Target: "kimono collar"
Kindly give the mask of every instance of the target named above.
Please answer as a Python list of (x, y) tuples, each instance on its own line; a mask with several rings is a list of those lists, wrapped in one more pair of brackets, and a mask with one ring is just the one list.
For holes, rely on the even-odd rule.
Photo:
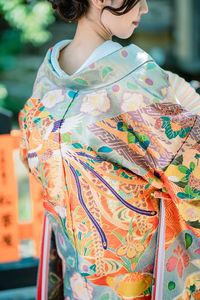
[(52, 48), (49, 49), (45, 57), (44, 64), (44, 68), (46, 75), (51, 82), (59, 87), (68, 89), (79, 90), (87, 90), (94, 89), (106, 86), (117, 82), (124, 77), (130, 74), (135, 70), (144, 64), (153, 60), (147, 53), (138, 47), (133, 44), (129, 44), (129, 45), (118, 50), (100, 59), (88, 66), (84, 68), (79, 72), (72, 75), (66, 77), (59, 76), (52, 66), (51, 62), (51, 58)]

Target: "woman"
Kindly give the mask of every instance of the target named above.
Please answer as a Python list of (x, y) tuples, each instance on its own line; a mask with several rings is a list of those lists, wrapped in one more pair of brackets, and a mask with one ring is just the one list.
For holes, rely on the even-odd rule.
[(192, 88), (181, 78), (160, 68), (148, 54), (133, 44), (124, 47), (112, 41), (112, 35), (122, 38), (128, 38), (139, 24), (142, 15), (148, 12), (147, 1), (121, 0), (117, 1), (107, 0), (52, 0), (53, 6), (66, 21), (77, 21), (78, 25), (74, 39), (61, 41), (48, 51), (38, 73), (33, 90), (33, 94), (20, 112), (19, 121), (22, 133), (21, 156), (30, 171), (42, 185), (44, 193), (45, 223), (38, 281), (38, 299), (81, 299), (85, 300), (126, 299), (197, 299), (200, 288), (200, 125), (200, 98)]

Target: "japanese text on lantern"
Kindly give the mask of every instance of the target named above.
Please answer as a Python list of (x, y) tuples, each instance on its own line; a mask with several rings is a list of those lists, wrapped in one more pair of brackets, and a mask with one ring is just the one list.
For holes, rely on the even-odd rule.
[(18, 230), (18, 216), (17, 201), (18, 197), (17, 188), (17, 181), (15, 177), (15, 173), (13, 161), (13, 138), (9, 135), (1, 135), (0, 152), (0, 244), (1, 262), (5, 261), (16, 260), (19, 258), (18, 247), (18, 237), (19, 239)]

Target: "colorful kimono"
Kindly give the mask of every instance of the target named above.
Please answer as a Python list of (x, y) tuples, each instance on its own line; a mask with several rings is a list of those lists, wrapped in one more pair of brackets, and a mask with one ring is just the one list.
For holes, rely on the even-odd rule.
[(134, 45), (130, 44), (88, 66), (78, 73), (65, 78), (58, 77), (50, 62), (52, 49), (49, 49), (36, 79), (33, 96), (28, 99), (19, 115), (19, 121), (22, 134), (20, 154), (23, 160), (43, 187), (43, 202), (45, 213), (42, 247), (38, 280), (38, 299), (92, 300), (147, 299), (165, 300), (174, 299), (199, 299), (200, 289), (200, 116), (182, 106), (169, 81), (169, 74), (160, 68), (148, 54)]

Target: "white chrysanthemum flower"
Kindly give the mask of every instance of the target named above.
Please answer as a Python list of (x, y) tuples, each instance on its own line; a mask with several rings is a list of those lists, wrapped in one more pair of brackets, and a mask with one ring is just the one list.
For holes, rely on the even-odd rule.
[(97, 116), (104, 112), (107, 112), (110, 108), (110, 100), (107, 95), (107, 93), (104, 89), (103, 91), (92, 93), (83, 98), (83, 103), (82, 103), (80, 111), (86, 113), (90, 114), (94, 116)]
[(122, 105), (121, 108), (123, 112), (134, 111), (138, 109), (138, 108), (142, 106), (143, 100), (143, 95), (137, 93), (125, 92), (123, 95), (122, 101)]
[(64, 101), (66, 96), (65, 95), (63, 91), (64, 90), (58, 89), (56, 90), (52, 90), (46, 93), (44, 97), (42, 99), (42, 103), (43, 103), (45, 107), (50, 108), (54, 107), (57, 103)]

